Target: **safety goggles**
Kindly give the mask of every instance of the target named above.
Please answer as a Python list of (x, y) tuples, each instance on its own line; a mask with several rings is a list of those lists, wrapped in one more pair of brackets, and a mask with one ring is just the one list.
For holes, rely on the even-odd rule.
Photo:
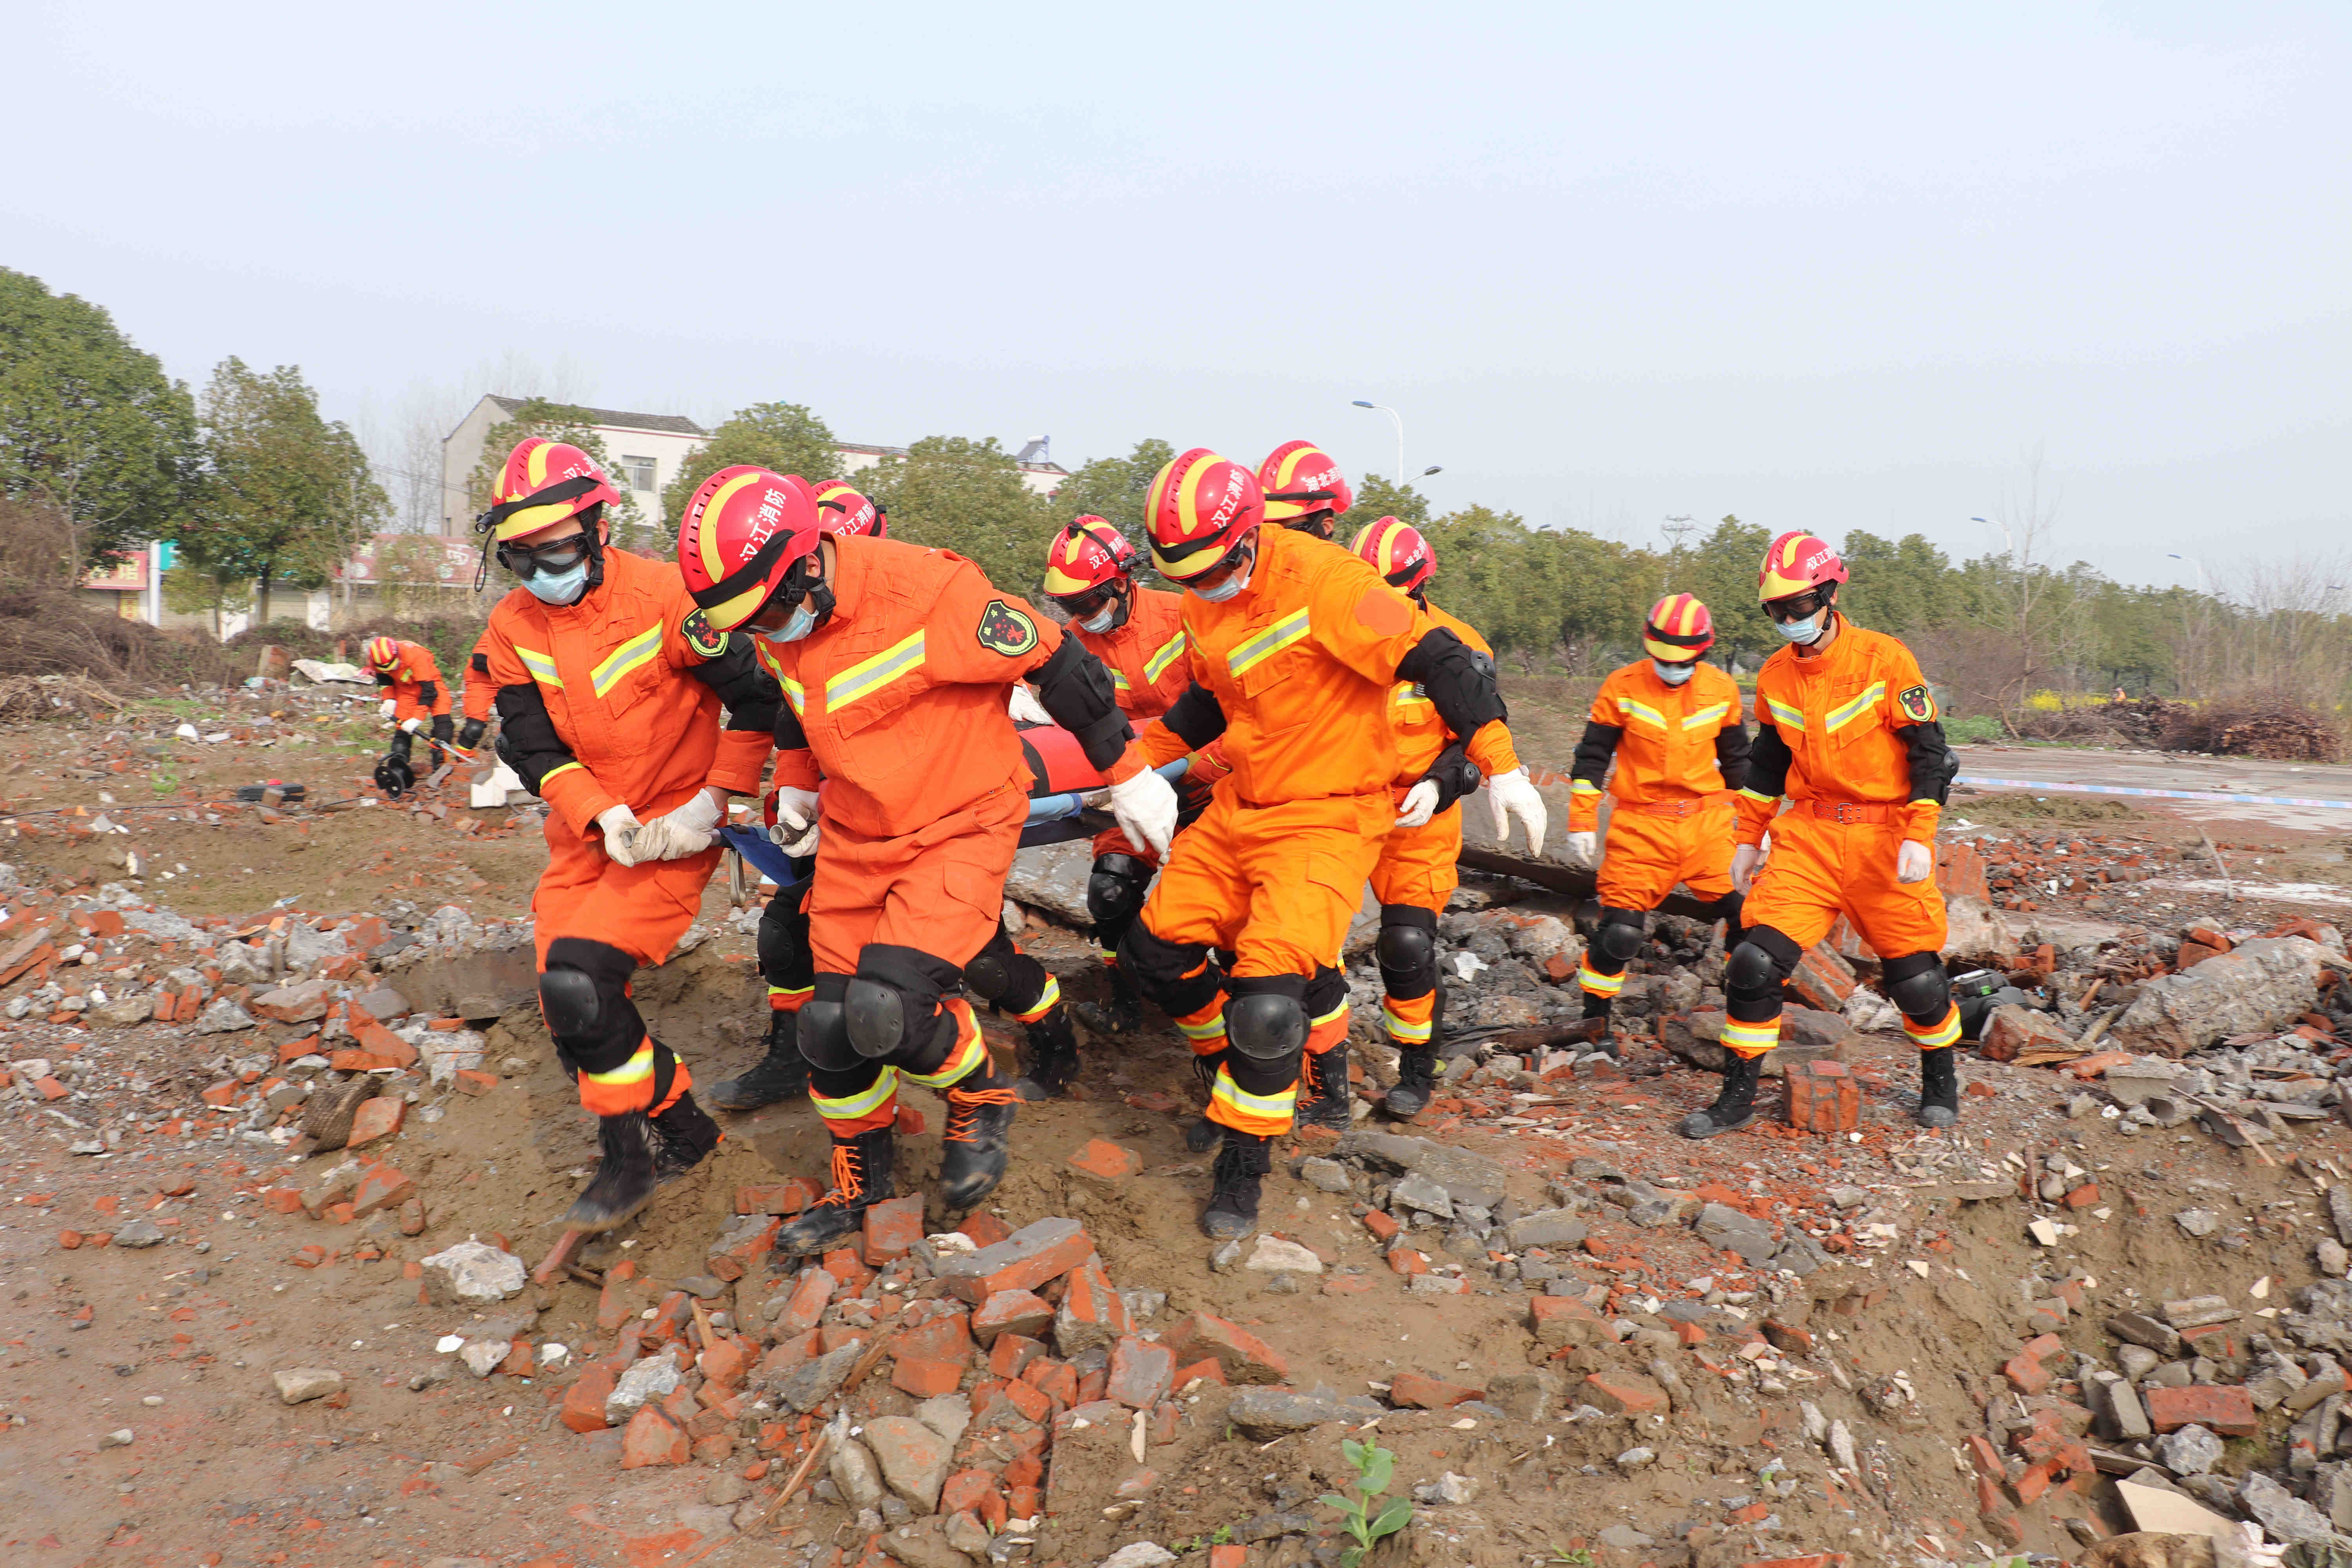
[(517, 542), (501, 543), (497, 550), (497, 558), (501, 567), (519, 577), (527, 578), (534, 574), (560, 575), (574, 568), (589, 556), (589, 538), (584, 531), (536, 547)]
[[(794, 561), (770, 597), (742, 624), (747, 630), (773, 631), (782, 627), (817, 584), (818, 564), (816, 557), (813, 554)], [(820, 602), (816, 608), (821, 612), (830, 603), (830, 599)]]
[(1056, 596), (1055, 602), (1075, 620), (1084, 620), (1098, 614), (1118, 597), (1115, 587), (1108, 583), (1079, 594)]
[(1246, 569), (1254, 563), (1256, 541), (1254, 531), (1204, 572), (1183, 579), (1182, 586), (1196, 593), (1202, 593), (1219, 586), (1237, 572)]
[(1769, 617), (1777, 622), (1785, 623), (1811, 617), (1832, 602), (1822, 589), (1815, 588), (1800, 594), (1765, 602), (1763, 607)]

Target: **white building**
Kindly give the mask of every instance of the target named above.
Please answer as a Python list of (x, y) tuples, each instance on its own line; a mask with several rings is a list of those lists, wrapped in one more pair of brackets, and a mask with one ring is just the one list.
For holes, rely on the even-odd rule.
[[(640, 512), (650, 522), (662, 521), (661, 495), (689, 455), (707, 442), (711, 434), (686, 416), (584, 409), (615, 465), (614, 484), (634, 492)], [(467, 494), (467, 482), (481, 458), (485, 437), (491, 428), (512, 418), (525, 399), (486, 395), (443, 442), (444, 535), (469, 534), (476, 511)], [(1015, 457), (1025, 485), (1034, 493), (1050, 496), (1057, 492), (1068, 473), (1049, 458), (1049, 438), (1041, 437), (1024, 443)], [(907, 448), (845, 442), (835, 444), (841, 461), (838, 474), (803, 476), (814, 479), (851, 477)]]

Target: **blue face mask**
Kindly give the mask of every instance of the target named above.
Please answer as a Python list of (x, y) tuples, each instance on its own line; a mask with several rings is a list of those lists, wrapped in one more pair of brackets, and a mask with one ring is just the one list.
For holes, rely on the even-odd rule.
[(1081, 620), (1076, 624), (1090, 633), (1100, 634), (1110, 630), (1118, 616), (1119, 605), (1115, 602), (1097, 615)]
[(1822, 612), (1817, 612), (1814, 616), (1799, 620), (1774, 623), (1776, 629), (1787, 643), (1802, 646), (1815, 641), (1821, 635), (1822, 628)]
[(1660, 680), (1671, 687), (1678, 687), (1692, 679), (1696, 662), (1673, 663), (1654, 659), (1654, 668)]
[(786, 623), (781, 629), (764, 634), (774, 641), (792, 642), (803, 639), (814, 627), (817, 616), (805, 601), (793, 609)]
[(588, 563), (583, 559), (567, 571), (558, 574), (535, 573), (522, 579), (522, 585), (539, 600), (551, 605), (568, 605), (577, 601), (584, 592), (588, 573)]

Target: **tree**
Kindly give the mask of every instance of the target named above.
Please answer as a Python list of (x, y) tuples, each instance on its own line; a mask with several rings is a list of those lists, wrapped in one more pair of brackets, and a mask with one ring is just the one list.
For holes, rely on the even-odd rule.
[(1149, 541), (1144, 508), (1149, 487), (1160, 469), (1178, 455), (1170, 444), (1155, 437), (1139, 441), (1127, 457), (1091, 459), (1066, 479), (1052, 502), (1058, 523), (1087, 513), (1102, 517), (1129, 539), (1139, 552), (1148, 552)]
[(656, 525), (648, 525), (633, 499), (633, 492), (619, 482), (614, 459), (595, 427), (588, 409), (537, 397), (525, 400), (508, 419), (491, 426), (485, 434), (481, 458), (467, 480), (468, 514), (478, 516), (490, 507), (498, 479), (512, 448), (525, 438), (536, 437), (578, 447), (601, 468), (621, 499), (617, 507), (607, 502), (605, 516), (614, 545), (656, 558), (668, 558), (675, 540)]
[(861, 489), (888, 508), (891, 535), (919, 545), (950, 550), (977, 563), (998, 587), (1015, 594), (1030, 594), (1042, 579), (1045, 549), (1058, 525), (1059, 507), (1029, 490), (1013, 458), (992, 437), (980, 441), (950, 437), (929, 437), (858, 475)]
[(203, 405), (205, 468), (189, 521), (180, 531), (180, 542), (199, 574), (232, 574), (255, 583), (257, 617), (267, 623), (276, 583), (314, 587), (352, 553), (388, 512), (387, 498), (370, 474), (365, 456), (347, 426), (324, 420), (297, 366), (281, 366), (264, 375), (233, 356), (222, 362), (206, 388)]
[(1718, 639), (1709, 659), (1729, 669), (1738, 660), (1751, 669), (1783, 644), (1758, 601), (1758, 572), (1772, 536), (1761, 526), (1743, 524), (1735, 515), (1726, 515), (1691, 553), (1685, 578), (1675, 583), (1675, 590), (1695, 593), (1709, 608)]
[(1851, 577), (1839, 592), (1839, 603), (1859, 624), (1905, 638), (1948, 622), (1967, 611), (1948, 558), (1917, 532), (1891, 542), (1859, 529), (1847, 534), (1839, 552)]
[(1342, 526), (1341, 543), (1347, 543), (1354, 531), (1385, 516), (1392, 516), (1420, 530), (1430, 521), (1430, 502), (1409, 484), (1396, 485), (1378, 474), (1370, 474), (1356, 487), (1349, 513), (1339, 520)]
[(160, 584), (164, 607), (175, 614), (204, 614), (209, 616), (211, 631), (216, 639), (221, 637), (224, 615), (246, 613), (252, 605), (252, 584), (235, 564), (198, 561), (184, 543), (177, 563), (163, 574)]
[(751, 405), (736, 412), (716, 428), (708, 443), (689, 455), (662, 496), (663, 524), (669, 528), (682, 519), (688, 502), (703, 481), (724, 467), (752, 464), (780, 474), (796, 475), (814, 484), (842, 476), (843, 464), (836, 441), (823, 419), (803, 405), (772, 402)]
[(0, 267), (0, 496), (47, 502), (67, 518), (74, 565), (92, 564), (130, 543), (170, 536), (195, 466), (194, 408), (185, 384), (166, 378), (156, 357), (137, 350), (102, 309), (72, 295), (53, 295), (37, 279)]

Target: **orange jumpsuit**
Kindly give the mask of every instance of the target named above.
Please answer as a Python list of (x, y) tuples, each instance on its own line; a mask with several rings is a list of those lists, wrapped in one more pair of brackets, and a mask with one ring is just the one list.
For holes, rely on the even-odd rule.
[[(578, 968), (595, 978), (602, 1006), (594, 1037), (558, 1036), (559, 1051), (578, 1073), (583, 1104), (601, 1115), (666, 1107), (689, 1086), (690, 1075), (647, 1035), (626, 993), (630, 969), (661, 963), (695, 916), (720, 850), (624, 867), (605, 854), (598, 815), (625, 802), (642, 823), (667, 813), (711, 784), (742, 795), (757, 792), (774, 721), (774, 695), (752, 665), (749, 642), (711, 632), (695, 606), (676, 567), (606, 547), (602, 583), (572, 606), (549, 606), (518, 587), (494, 608), (484, 640), (507, 752), (525, 783), (550, 805), (543, 831), (551, 858), (532, 898), (539, 969)], [(731, 711), (722, 730), (722, 695)]]
[[(415, 718), (426, 721), (432, 767), (441, 765), (444, 746), (453, 739), (451, 695), (431, 651), (421, 644), (401, 639), (395, 645), (399, 658), (393, 669), (375, 673), (378, 685), (389, 689), (394, 705), (394, 722), (400, 726)], [(410, 757), (414, 736), (404, 731), (395, 735), (389, 749), (404, 763)]]
[[(1450, 807), (1419, 827), (1394, 827), (1384, 840), (1370, 880), (1386, 925), (1400, 917), (1432, 931), (1458, 882), (1458, 861), (1463, 843), (1462, 811)], [(1454, 739), (1427, 694), (1412, 682), (1400, 682), (1391, 693), (1391, 715), (1400, 745), (1392, 796), (1399, 805)], [(1433, 1036), (1437, 993), (1434, 973), (1408, 979), (1384, 976), (1383, 1022), (1392, 1040), (1404, 1048), (1427, 1048)], [(1507, 727), (1500, 722), (1486, 725), (1465, 749), (1483, 774), (1490, 778), (1520, 767)], [(1460, 619), (1424, 601), (1428, 618), (1489, 658), (1493, 652), (1481, 635)], [(1426, 918), (1403, 912), (1424, 911)]]
[(490, 677), (488, 656), (490, 636), (488, 627), (478, 641), (469, 658), (463, 701), (463, 713), (467, 721), (485, 723), (492, 714), (499, 688), (497, 682)]
[[(1271, 1137), (1291, 1128), (1300, 1059), (1260, 1061), (1226, 1049), (1227, 976), (1236, 994), (1276, 990), (1301, 1000), (1308, 1018), (1307, 1051), (1326, 1051), (1346, 1037), (1346, 984), (1337, 967), (1345, 936), (1394, 820), (1398, 740), (1390, 693), (1400, 664), (1435, 627), (1429, 616), (1339, 545), (1285, 529), (1263, 527), (1249, 585), (1225, 603), (1183, 598), (1192, 690), (1145, 731), (1140, 750), (1156, 765), (1206, 742), (1220, 721), (1230, 768), (1203, 816), (1179, 839), (1120, 959), (1148, 991), (1154, 990), (1201, 1055), (1223, 1057), (1212, 1083), (1209, 1120), (1244, 1133)], [(1212, 949), (1235, 954), (1228, 974), (1219, 974)]]
[[(1738, 794), (1736, 842), (1755, 845), (1771, 833), (1772, 853), (1756, 877), (1742, 916), (1750, 929), (1770, 928), (1801, 952), (1819, 942), (1843, 913), (1874, 951), (1889, 961), (1938, 952), (1946, 938), (1946, 910), (1933, 876), (1907, 886), (1896, 880), (1898, 845), (1908, 839), (1933, 847), (1947, 760), (1934, 702), (1912, 653), (1898, 638), (1855, 626), (1841, 616), (1832, 646), (1811, 658), (1789, 647), (1772, 655), (1759, 674), (1754, 706), (1759, 731), (1749, 778)], [(1778, 996), (1770, 1018), (1727, 1022), (1722, 1043), (1744, 1055), (1759, 1054), (1778, 1043)], [(1948, 1007), (1943, 1019), (1924, 1025), (1906, 1016), (1906, 1030), (1924, 1049), (1948, 1046), (1958, 1037), (1958, 1009)]]
[[(1749, 756), (1740, 691), (1730, 675), (1712, 664), (1697, 663), (1689, 680), (1676, 688), (1660, 679), (1651, 659), (1644, 658), (1611, 672), (1596, 695), (1571, 768), (1570, 832), (1597, 831), (1603, 781), (1613, 802), (1597, 893), (1603, 909), (1641, 913), (1655, 909), (1679, 881), (1702, 899), (1719, 900), (1731, 891), (1733, 804), (1727, 791), (1745, 782)], [(1624, 985), (1624, 960), (1599, 955), (1589, 945), (1578, 978), (1587, 996), (1613, 1000)]]
[[(803, 1048), (811, 1062), (811, 1095), (836, 1140), (890, 1122), (899, 1078), (942, 1090), (990, 1071), (976, 1017), (960, 991), (967, 966), (1000, 936), (1003, 886), (1027, 814), (1030, 774), (1006, 708), (1009, 687), (1054, 660), (1064, 641), (1062, 630), (992, 586), (976, 565), (955, 554), (883, 538), (835, 537), (831, 616), (797, 642), (757, 638), (760, 659), (781, 683), (789, 716), (778, 720), (776, 784), (818, 791), (821, 845), (806, 904), (817, 1001), (840, 1000), (852, 975), (893, 986), (906, 999), (908, 1047), (889, 1056), (832, 1064), (822, 1042), (812, 1055), (807, 1010), (803, 1010)], [(1013, 990), (989, 999), (1025, 1025), (1060, 1003), (1054, 977), (1004, 943)], [(1129, 742), (1104, 775), (1123, 781), (1143, 766)], [(942, 1058), (930, 1023), (944, 1007), (957, 1026)]]

